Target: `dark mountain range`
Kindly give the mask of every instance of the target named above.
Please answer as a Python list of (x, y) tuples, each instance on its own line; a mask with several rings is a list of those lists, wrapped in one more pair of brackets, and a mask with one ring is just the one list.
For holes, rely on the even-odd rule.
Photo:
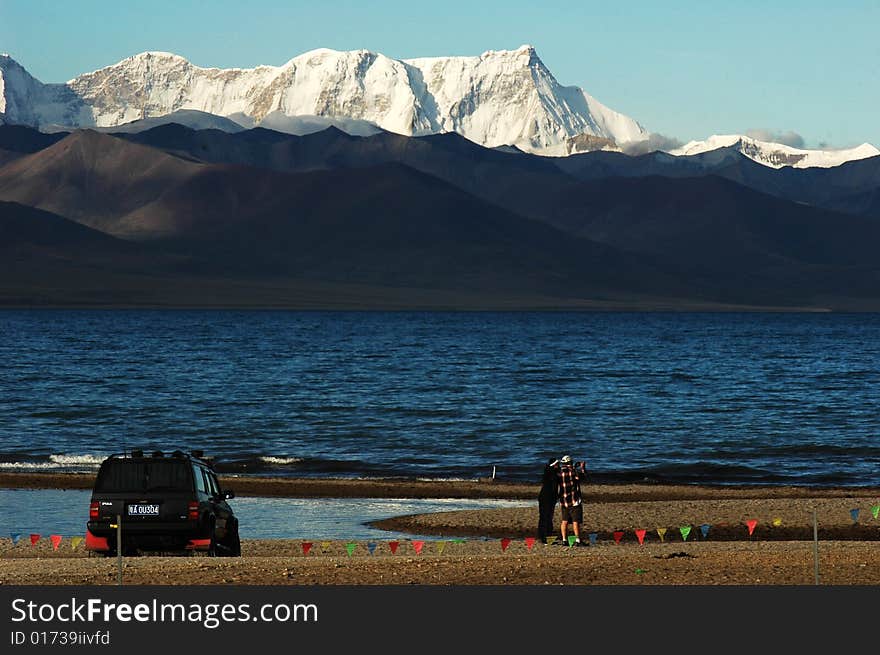
[[(630, 307), (805, 307), (865, 310), (880, 308), (880, 268), (873, 255), (878, 242), (876, 157), (831, 169), (770, 169), (732, 151), (716, 151), (685, 158), (656, 153), (635, 157), (607, 151), (554, 159), (479, 146), (454, 133), (415, 138), (386, 133), (356, 138), (333, 128), (300, 137), (258, 128), (233, 134), (169, 124), (135, 134), (107, 135), (85, 130), (46, 139), (26, 131), (0, 133), (0, 147), (16, 143), (12, 161), (0, 162), (0, 199), (46, 210), (116, 239), (79, 248), (71, 241), (54, 245), (53, 271), (59, 262), (90, 261), (85, 251), (118, 253), (104, 261), (110, 286), (124, 278), (140, 302), (304, 306)], [(158, 278), (175, 280), (176, 292), (156, 291)], [(850, 213), (823, 209), (824, 204), (844, 205)], [(123, 250), (138, 241), (138, 254)], [(788, 195), (818, 199), (790, 201)]]

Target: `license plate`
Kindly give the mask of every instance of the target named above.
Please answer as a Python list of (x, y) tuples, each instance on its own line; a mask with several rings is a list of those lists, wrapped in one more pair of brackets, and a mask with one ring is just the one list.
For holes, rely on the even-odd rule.
[(159, 516), (159, 504), (128, 504), (128, 516)]

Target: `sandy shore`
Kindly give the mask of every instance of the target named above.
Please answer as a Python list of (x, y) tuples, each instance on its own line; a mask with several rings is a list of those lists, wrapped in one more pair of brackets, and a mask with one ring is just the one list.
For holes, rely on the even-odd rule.
[[(123, 579), (126, 584), (341, 585), (597, 584), (616, 585), (807, 585), (815, 583), (813, 516), (817, 518), (819, 575), (822, 585), (880, 585), (880, 518), (872, 514), (880, 503), (880, 488), (816, 489), (785, 487), (738, 488), (649, 485), (587, 485), (585, 491), (584, 539), (592, 532), (595, 542), (584, 549), (533, 543), (538, 507), (449, 512), (393, 518), (375, 525), (405, 533), (435, 536), (427, 540), (320, 542), (304, 549), (302, 540), (243, 540), (242, 558), (144, 556), (124, 559)], [(538, 485), (483, 480), (466, 482), (441, 481), (226, 478), (221, 482), (241, 495), (304, 497), (386, 497), (535, 499)], [(117, 562), (62, 543), (56, 551), (46, 537), (33, 547), (24, 539), (14, 546), (9, 538), (0, 538), (0, 584), (116, 584)], [(0, 488), (90, 488), (92, 477), (87, 475), (0, 474)], [(641, 544), (636, 531), (645, 530)]]

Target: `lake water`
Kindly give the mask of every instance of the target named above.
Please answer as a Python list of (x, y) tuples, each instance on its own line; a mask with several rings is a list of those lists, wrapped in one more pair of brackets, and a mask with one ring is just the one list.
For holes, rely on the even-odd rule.
[(476, 478), (496, 474), (501, 479), (537, 482), (544, 460), (565, 453), (586, 461), (592, 481), (642, 481), (731, 484), (880, 485), (880, 315), (869, 314), (504, 313), (67, 310), (0, 310), (0, 471), (94, 470), (105, 455), (135, 448), (147, 450), (201, 449), (214, 458), (220, 473), (301, 476)]

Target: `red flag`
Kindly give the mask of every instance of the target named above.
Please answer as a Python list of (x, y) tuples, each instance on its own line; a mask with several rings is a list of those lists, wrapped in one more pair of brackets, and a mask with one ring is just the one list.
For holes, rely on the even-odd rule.
[(424, 545), (424, 541), (418, 540), (412, 542), (416, 553), (419, 554), (421, 551)]
[(757, 520), (753, 519), (749, 519), (751, 520), (746, 521), (748, 528), (749, 535), (751, 536), (757, 524)]
[(36, 544), (40, 539), (41, 535), (39, 534), (32, 534), (34, 533), (30, 534), (30, 541), (32, 546), (36, 545)]
[(640, 544), (643, 544), (646, 533), (646, 529), (636, 529), (635, 532), (636, 535)]
[(310, 542), (303, 542), (302, 545), (303, 554), (307, 556), (309, 552), (312, 547), (313, 544)]
[(536, 540), (534, 537), (528, 537), (526, 538), (525, 539), (525, 543), (527, 547), (528, 550), (531, 551), (533, 547)]
[(62, 540), (62, 536), (60, 535), (54, 534), (50, 536), (51, 541), (54, 550), (57, 550)]
[(399, 545), (399, 541), (390, 541), (389, 544), (390, 549), (393, 555), (394, 554), (395, 554), (397, 549)]
[(502, 552), (506, 550), (510, 544), (511, 540), (510, 538), (502, 538), (501, 541), (501, 546)]
[(613, 534), (614, 541), (618, 544), (619, 544), (622, 538), (624, 533), (621, 531), (614, 531)]

